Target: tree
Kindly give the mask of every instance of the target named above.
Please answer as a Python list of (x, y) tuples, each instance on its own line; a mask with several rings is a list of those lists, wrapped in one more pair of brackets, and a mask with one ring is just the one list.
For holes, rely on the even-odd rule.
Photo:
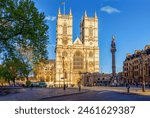
[(8, 81), (9, 85), (11, 80), (14, 84), (15, 86), (15, 81), (17, 77), (21, 67), (21, 61), (19, 59), (15, 58), (11, 59), (6, 59), (4, 63), (2, 65), (1, 71), (0, 72), (2, 77), (3, 77)]
[(5, 78), (6, 81), (10, 84), (11, 81), (15, 84), (17, 78), (26, 77), (26, 78), (28, 82), (28, 77), (32, 69), (31, 70), (30, 65), (27, 65), (27, 64), (23, 62), (19, 59), (15, 57), (14, 58), (10, 58), (5, 60), (1, 66), (0, 69), (0, 77)]
[(31, 64), (28, 63), (30, 62), (25, 62), (23, 59), (22, 61), (21, 64), (22, 62), (20, 69), (20, 75), (21, 77), (25, 77), (28, 82), (29, 80), (29, 75), (31, 74), (32, 68)]
[(32, 48), (32, 50), (34, 61), (36, 61), (42, 58), (47, 58), (47, 52), (46, 48), (48, 36), (47, 35), (48, 26), (47, 26), (45, 21), (45, 17), (44, 13), (39, 13), (39, 12), (35, 6), (33, 1), (31, 0), (1, 0), (0, 5), (0, 53), (1, 57), (8, 58), (11, 56), (15, 56), (18, 52), (18, 49), (22, 48), (25, 50), (29, 48)]
[(3, 80), (3, 79), (7, 82), (8, 82), (10, 86), (11, 76), (8, 70), (2, 66), (0, 68), (0, 79)]

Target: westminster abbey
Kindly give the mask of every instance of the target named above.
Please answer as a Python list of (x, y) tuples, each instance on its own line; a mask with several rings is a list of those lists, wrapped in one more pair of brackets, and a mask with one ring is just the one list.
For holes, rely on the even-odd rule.
[(55, 77), (54, 84), (57, 85), (67, 84), (68, 85), (77, 85), (80, 80), (81, 80), (83, 72), (84, 73), (94, 73), (99, 72), (99, 55), (98, 36), (98, 18), (95, 12), (94, 17), (88, 17), (86, 10), (80, 24), (80, 37), (77, 37), (74, 42), (73, 39), (73, 15), (71, 9), (69, 14), (61, 14), (61, 12), (59, 8), (58, 13), (56, 28), (56, 56), (55, 69), (56, 69), (55, 73)]

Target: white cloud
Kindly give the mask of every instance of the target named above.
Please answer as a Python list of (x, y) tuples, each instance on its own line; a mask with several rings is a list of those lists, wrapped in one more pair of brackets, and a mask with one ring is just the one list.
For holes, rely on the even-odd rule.
[(56, 17), (54, 16), (47, 16), (46, 15), (45, 20), (50, 21), (55, 21), (56, 19)]
[(116, 8), (114, 8), (110, 6), (105, 6), (101, 8), (101, 11), (105, 12), (109, 14), (116, 13), (121, 13), (119, 12), (121, 11)]

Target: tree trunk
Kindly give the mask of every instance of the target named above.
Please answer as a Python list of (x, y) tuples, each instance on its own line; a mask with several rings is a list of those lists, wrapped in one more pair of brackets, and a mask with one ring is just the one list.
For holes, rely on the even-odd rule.
[(26, 75), (26, 80), (29, 81), (28, 75), (27, 77)]
[(16, 82), (14, 77), (13, 82), (14, 86), (16, 86)]
[(8, 80), (9, 87), (11, 85), (10, 80)]

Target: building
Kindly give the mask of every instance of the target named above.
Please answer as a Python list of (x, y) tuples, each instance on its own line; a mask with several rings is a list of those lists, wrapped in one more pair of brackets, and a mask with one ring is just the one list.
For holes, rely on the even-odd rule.
[(141, 85), (142, 84), (146, 84), (150, 83), (150, 45), (146, 45), (144, 49), (145, 50), (135, 50), (134, 54), (127, 54), (126, 58), (123, 64), (123, 72), (124, 82), (127, 83), (139, 85), (139, 84)]
[(110, 80), (112, 76), (112, 74), (100, 73), (83, 73), (82, 76), (82, 85), (87, 86), (103, 85), (105, 85), (108, 84), (106, 85), (110, 84)]
[(37, 64), (35, 66), (35, 81), (43, 81), (49, 83), (49, 85), (53, 85), (55, 81), (55, 68), (56, 70), (55, 65), (55, 60), (45, 60), (47, 61), (43, 60), (41, 61)]
[(118, 84), (116, 85), (123, 85), (121, 86), (125, 85), (125, 84), (123, 76), (123, 72), (118, 72), (116, 75), (116, 80)]
[(71, 9), (69, 14), (61, 14), (60, 8), (58, 12), (58, 13), (56, 29), (56, 71), (55, 85), (57, 86), (59, 84), (76, 85), (81, 79), (81, 74), (87, 72), (93, 73), (95, 72), (99, 72), (99, 55), (98, 36), (98, 18), (95, 12), (94, 17), (88, 17), (87, 13), (85, 12), (80, 24), (80, 37), (77, 37), (74, 42), (73, 39), (73, 17)]

